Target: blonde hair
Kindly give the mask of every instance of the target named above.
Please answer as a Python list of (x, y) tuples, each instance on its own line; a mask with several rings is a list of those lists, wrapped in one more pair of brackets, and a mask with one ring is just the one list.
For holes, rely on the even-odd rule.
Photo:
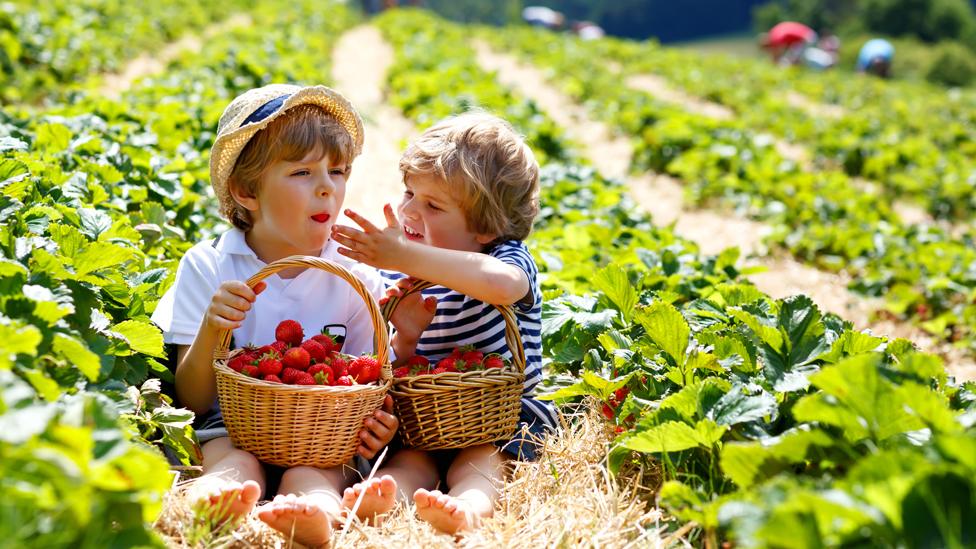
[(447, 118), (428, 129), (408, 147), (401, 158), (399, 166), (405, 180), (411, 174), (432, 175), (444, 182), (464, 213), (468, 229), (474, 233), (496, 235), (496, 242), (512, 239), (523, 240), (529, 235), (534, 220), (539, 210), (539, 166), (532, 151), (509, 123), (498, 117), (480, 112), (473, 112)]
[[(313, 151), (318, 151), (321, 155), (319, 159), (326, 157), (341, 164), (350, 164), (354, 156), (354, 143), (348, 131), (331, 115), (319, 106), (304, 103), (284, 113), (254, 135), (245, 146), (240, 154), (228, 179), (228, 185), (234, 186), (238, 192), (251, 196), (258, 196), (261, 179), (269, 167), (277, 161), (300, 161)], [(220, 206), (221, 213), (238, 229), (246, 231), (253, 227), (249, 211), (238, 203), (227, 193), (226, 199), (222, 199)]]

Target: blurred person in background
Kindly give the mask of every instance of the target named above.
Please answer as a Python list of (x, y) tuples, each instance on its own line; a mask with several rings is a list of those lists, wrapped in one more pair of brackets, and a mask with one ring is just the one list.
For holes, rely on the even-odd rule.
[(885, 78), (890, 77), (892, 59), (894, 54), (894, 48), (892, 44), (886, 40), (877, 38), (869, 40), (864, 44), (859, 52), (856, 64), (857, 71)]
[(526, 6), (522, 12), (522, 18), (527, 24), (552, 30), (558, 30), (562, 28), (565, 22), (565, 18), (563, 14), (559, 12), (543, 6)]
[(817, 42), (817, 33), (802, 23), (787, 21), (778, 24), (760, 36), (760, 46), (769, 53), (773, 61), (779, 65), (788, 66), (796, 65), (804, 61), (804, 51)]

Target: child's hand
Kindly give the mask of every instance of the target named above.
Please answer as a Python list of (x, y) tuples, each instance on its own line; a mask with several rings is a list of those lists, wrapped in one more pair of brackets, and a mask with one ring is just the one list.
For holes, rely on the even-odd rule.
[(399, 419), (392, 414), (393, 408), (393, 401), (391, 395), (386, 395), (382, 409), (374, 411), (373, 416), (364, 420), (364, 428), (360, 432), (361, 443), (358, 449), (358, 454), (367, 459), (372, 459), (391, 441), (399, 426)]
[(404, 232), (396, 217), (390, 204), (385, 204), (384, 211), (388, 226), (381, 229), (375, 226), (371, 222), (349, 209), (345, 210), (345, 214), (359, 225), (364, 230), (342, 225), (334, 225), (332, 229), (332, 238), (347, 248), (340, 247), (337, 251), (341, 254), (376, 268), (399, 270), (399, 266), (406, 253), (406, 249), (409, 244)]
[[(430, 325), (436, 313), (437, 299), (433, 296), (424, 298), (420, 292), (415, 292), (402, 299), (397, 305), (390, 318), (400, 342), (416, 344), (424, 330)], [(402, 297), (417, 280), (412, 278), (399, 279), (396, 286), (387, 289), (386, 296), (380, 300), (379, 305), (383, 305), (392, 297)]]
[(246, 313), (251, 307), (256, 298), (266, 287), (266, 282), (259, 282), (253, 290), (241, 281), (224, 281), (218, 288), (212, 299), (211, 303), (206, 312), (204, 320), (207, 327), (216, 330), (232, 330), (240, 327)]

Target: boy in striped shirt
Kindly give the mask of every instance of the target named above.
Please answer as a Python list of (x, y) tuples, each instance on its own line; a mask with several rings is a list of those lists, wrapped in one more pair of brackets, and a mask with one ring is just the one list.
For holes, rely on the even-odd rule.
[[(532, 391), (541, 379), (541, 299), (537, 267), (523, 240), (528, 236), (539, 208), (539, 166), (530, 148), (506, 121), (484, 113), (470, 113), (448, 118), (427, 130), (405, 150), (400, 162), (405, 191), (396, 213), (388, 203), (384, 209), (388, 227), (379, 228), (351, 210), (345, 212), (360, 228), (336, 225), (332, 236), (341, 246), (339, 253), (385, 271), (386, 278), (397, 283), (390, 291), (396, 293), (414, 277), (441, 285), (424, 291), (424, 297), (410, 295), (397, 309), (393, 319), (397, 332), (392, 341), (399, 363), (416, 353), (436, 362), (457, 346), (470, 345), (486, 354), (495, 352), (512, 357), (504, 338), (504, 319), (492, 305), (513, 305), (526, 357), (526, 378), (518, 433), (513, 433), (513, 439), (451, 451), (426, 452), (408, 449), (397, 450), (375, 478), (347, 490), (344, 497), (352, 502), (365, 491), (357, 514), (366, 520), (390, 511), (396, 499), (413, 496), (419, 516), (441, 531), (452, 533), (475, 527), (482, 517), (490, 516), (510, 460), (535, 459), (536, 445), (521, 434), (524, 428), (537, 436), (558, 425), (552, 405), (532, 398)], [(448, 492), (436, 491), (444, 467)]]

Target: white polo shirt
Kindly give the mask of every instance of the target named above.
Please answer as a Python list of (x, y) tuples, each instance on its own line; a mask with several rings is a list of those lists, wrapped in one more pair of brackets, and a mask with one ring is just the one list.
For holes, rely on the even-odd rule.
[[(345, 280), (319, 269), (307, 269), (293, 279), (282, 279), (276, 274), (266, 277), (267, 288), (260, 294), (240, 327), (233, 332), (235, 347), (250, 343), (261, 345), (273, 342), (275, 328), (282, 319), (294, 319), (303, 326), (306, 338), (321, 332), (323, 326), (339, 325), (344, 327), (346, 336), (342, 351), (354, 355), (375, 352), (373, 341), (374, 329), (363, 300)], [(165, 343), (191, 345), (214, 294), (221, 283), (230, 280), (245, 281), (266, 265), (247, 244), (243, 232), (235, 228), (223, 233), (216, 241), (208, 240), (194, 245), (180, 261), (174, 284), (162, 297), (151, 318), (163, 330)], [(338, 254), (336, 243), (330, 239), (319, 257), (341, 265), (355, 274), (378, 301), (383, 295), (383, 281), (374, 269)]]

